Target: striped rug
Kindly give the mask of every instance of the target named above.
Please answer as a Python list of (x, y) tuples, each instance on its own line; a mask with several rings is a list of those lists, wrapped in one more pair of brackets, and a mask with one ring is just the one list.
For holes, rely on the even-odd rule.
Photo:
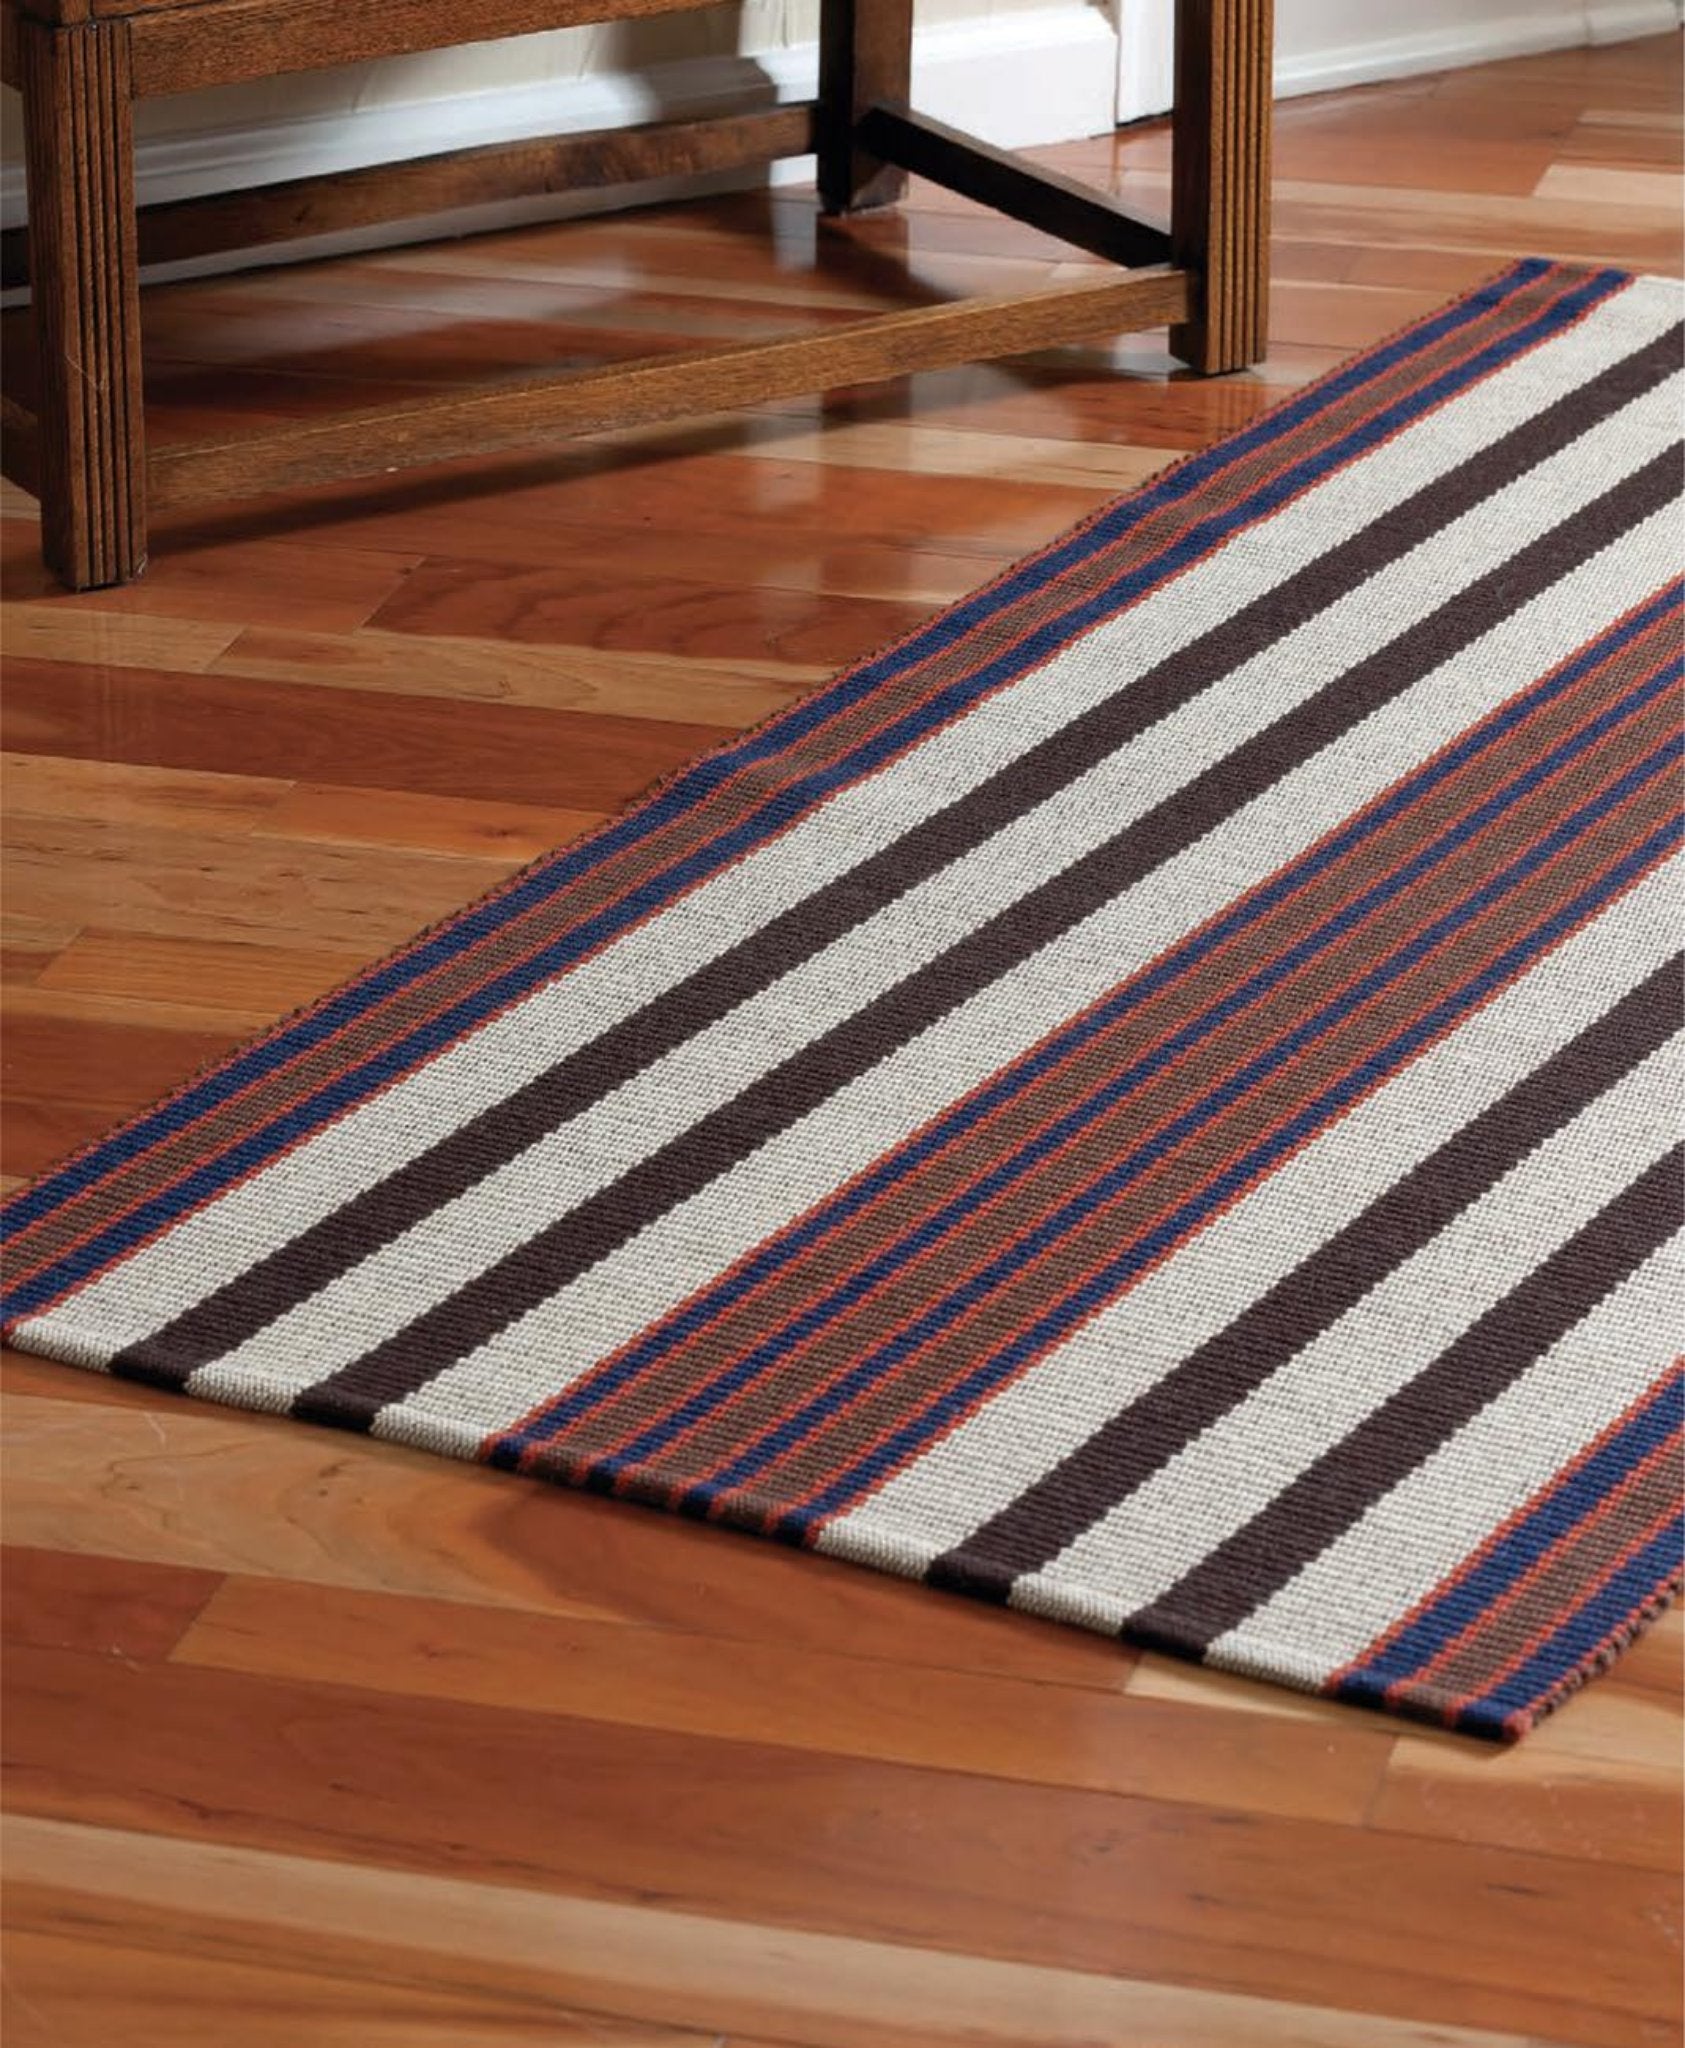
[(549, 858), (36, 1182), (8, 1205), (10, 1334), (20, 1347), (81, 1366), (630, 1496), (1249, 1673), (1494, 1735), (1516, 1735), (1615, 1652), (1662, 1602), (1680, 1564), (1678, 896), (1664, 864), (1679, 842), (1679, 290), (1661, 281), (1526, 262), (1127, 498), (760, 730), (702, 760), (587, 842)]

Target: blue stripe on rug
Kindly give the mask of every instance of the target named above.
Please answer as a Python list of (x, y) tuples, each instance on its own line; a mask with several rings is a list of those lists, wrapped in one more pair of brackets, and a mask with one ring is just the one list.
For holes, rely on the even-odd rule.
[(1539, 1499), (1467, 1574), (1451, 1585), (1379, 1651), (1361, 1661), (1331, 1688), (1335, 1696), (1380, 1705), (1388, 1688), (1406, 1682), (1473, 1625), (1517, 1581), (1588, 1514), (1602, 1504), (1625, 1477), (1672, 1435), (1685, 1417), (1685, 1379), (1676, 1372), (1564, 1482)]
[(1498, 1687), (1459, 1710), (1451, 1725), (1472, 1732), (1504, 1737), (1520, 1732), (1518, 1718), (1527, 1716), (1576, 1674), (1642, 1612), (1660, 1585), (1680, 1570), (1685, 1531), (1685, 1515), (1675, 1515), (1593, 1598), (1569, 1614), (1543, 1646)]

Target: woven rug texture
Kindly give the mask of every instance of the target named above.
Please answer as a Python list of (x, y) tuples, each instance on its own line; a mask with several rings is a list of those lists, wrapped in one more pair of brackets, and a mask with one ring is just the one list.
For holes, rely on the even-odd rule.
[(655, 1503), (1256, 1676), (1511, 1738), (1612, 1657), (1678, 1584), (1681, 1545), (1680, 758), (1680, 288), (1663, 281), (1527, 261), (1176, 467), (767, 725), (701, 760), (585, 842), (548, 858), (19, 1192), (5, 1209), (7, 1335), (21, 1348), (79, 1366)]

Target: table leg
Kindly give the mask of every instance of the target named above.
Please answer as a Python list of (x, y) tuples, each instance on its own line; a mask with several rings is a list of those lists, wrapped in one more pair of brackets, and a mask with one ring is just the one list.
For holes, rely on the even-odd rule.
[(120, 19), (52, 29), (27, 18), (19, 22), (20, 79), (24, 104), (32, 307), (39, 363), (38, 428), (44, 552), (49, 567), (72, 590), (122, 583), (138, 575), (145, 561), (145, 466), (128, 22)]
[(1202, 374), (1232, 371), (1258, 361), (1265, 354), (1268, 312), (1269, 182), (1272, 55), (1272, 0), (1177, 0), (1176, 100), (1173, 119), (1172, 230), (1173, 260), (1201, 278), (1198, 316), (1170, 333), (1173, 352)]
[(822, 209), (834, 215), (890, 204), (905, 191), (906, 173), (859, 148), (854, 125), (876, 100), (904, 104), (909, 96), (913, 0), (822, 0), (818, 97), (818, 182)]

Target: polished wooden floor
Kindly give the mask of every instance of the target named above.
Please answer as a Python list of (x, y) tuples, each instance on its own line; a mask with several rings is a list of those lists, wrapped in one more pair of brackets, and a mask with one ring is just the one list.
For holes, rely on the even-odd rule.
[[(601, 2043), (606, 2048), (958, 2048), (1473, 2048), (1674, 2043), (1679, 1962), (1680, 1629), (1673, 1619), (1519, 1750), (1503, 1754), (1232, 1681), (642, 1511), (11, 1358), (6, 1369), (7, 2048), (338, 2048)], [(1172, 376), (1159, 337), (585, 443), (165, 523), (143, 584), (77, 600), (46, 586), (25, 498), (6, 501), (6, 1175), (23, 1176), (731, 731), (766, 715), (1106, 499), (1521, 252), (1678, 269), (1679, 50), (1667, 40), (1531, 60), (1289, 105), (1280, 112), (1273, 356), (1262, 374), (1207, 384)], [(891, 298), (1025, 285), (1070, 267), (1057, 246), (925, 190), (905, 213), (833, 234), (785, 192), (162, 289), (146, 307), (159, 433), (301, 413), (565, 352), (583, 357), (824, 323)], [(1167, 144), (1153, 129), (1049, 153), (1162, 209)]]

